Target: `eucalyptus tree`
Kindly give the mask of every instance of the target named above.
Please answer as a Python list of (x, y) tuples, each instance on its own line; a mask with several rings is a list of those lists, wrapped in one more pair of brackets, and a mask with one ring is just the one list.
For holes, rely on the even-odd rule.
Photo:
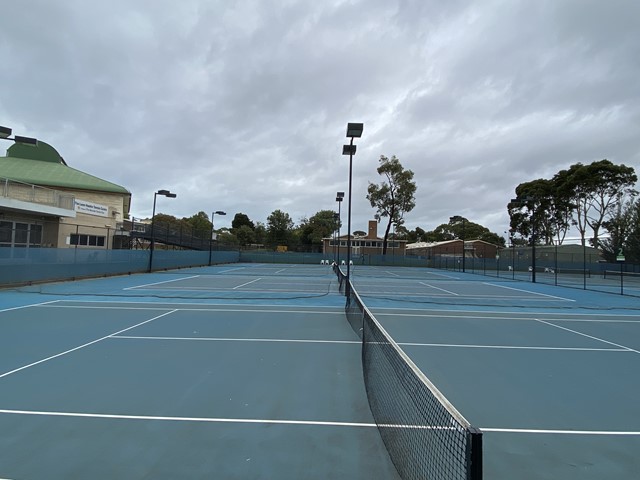
[(376, 218), (388, 218), (383, 239), (383, 254), (386, 254), (389, 235), (392, 225), (401, 226), (404, 222), (404, 214), (410, 212), (415, 206), (415, 200), (416, 184), (413, 180), (414, 175), (413, 171), (404, 168), (396, 156), (389, 158), (381, 154), (377, 173), (387, 179), (379, 184), (369, 183), (366, 197), (370, 202), (371, 206), (377, 209)]

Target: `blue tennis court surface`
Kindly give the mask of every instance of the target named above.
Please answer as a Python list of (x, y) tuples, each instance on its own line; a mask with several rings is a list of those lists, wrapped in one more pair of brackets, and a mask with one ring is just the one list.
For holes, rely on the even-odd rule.
[[(377, 430), (364, 390), (359, 338), (345, 319), (343, 296), (338, 292), (336, 276), (327, 265), (234, 264), (129, 276), (40, 285), (0, 292), (0, 479), (161, 478), (399, 479)], [(352, 271), (353, 283), (363, 300), (401, 347), (466, 418), (484, 432), (484, 479), (631, 479), (640, 472), (640, 377), (640, 304), (632, 298), (427, 269), (356, 266)]]
[(403, 349), (468, 420), (484, 432), (484, 478), (555, 479), (636, 479), (640, 470), (640, 376), (640, 305), (637, 300), (606, 294), (501, 280), (449, 272), (444, 277), (435, 271), (423, 274), (396, 269), (365, 269), (358, 266), (353, 273), (354, 285), (367, 305)]

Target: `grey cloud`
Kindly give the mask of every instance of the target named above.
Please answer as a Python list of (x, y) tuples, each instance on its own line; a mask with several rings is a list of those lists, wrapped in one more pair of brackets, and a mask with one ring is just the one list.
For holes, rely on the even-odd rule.
[(128, 187), (133, 193), (133, 215), (148, 216), (153, 190), (170, 187), (179, 197), (161, 207), (180, 217), (214, 209), (244, 212), (257, 222), (279, 207), (296, 220), (335, 206), (335, 191), (347, 191), (348, 159), (340, 154), (347, 121), (363, 121), (366, 129), (354, 161), (353, 223), (362, 229), (374, 213), (365, 197), (368, 181), (379, 182), (376, 170), (379, 155), (397, 155), (405, 167), (413, 169), (418, 187), (416, 209), (406, 216), (406, 226), (431, 229), (458, 213), (501, 233), (508, 222), (505, 205), (518, 183), (551, 174), (578, 161), (587, 162), (603, 158), (637, 167), (640, 161), (635, 124), (639, 123), (640, 36), (635, 24), (640, 8), (636, 1), (522, 1), (500, 0), (479, 3), (414, 0), (256, 1), (152, 0), (107, 2), (25, 0), (2, 7), (0, 50), (4, 63), (0, 80), (10, 94), (0, 94), (0, 120), (18, 133), (39, 137), (55, 146), (72, 166)]

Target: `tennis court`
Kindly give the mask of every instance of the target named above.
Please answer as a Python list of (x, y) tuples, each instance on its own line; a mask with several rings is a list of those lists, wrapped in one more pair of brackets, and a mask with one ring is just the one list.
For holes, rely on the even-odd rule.
[[(386, 430), (431, 431), (440, 429), (385, 425), (377, 429), (364, 386), (360, 339), (345, 317), (345, 297), (338, 292), (338, 280), (330, 267), (321, 265), (232, 264), (155, 273), (40, 285), (0, 291), (0, 479), (75, 478), (400, 478), (379, 433)], [(640, 447), (640, 379), (640, 312), (636, 301), (626, 297), (419, 268), (352, 267), (353, 285), (368, 308), (411, 359), (472, 425), (482, 430), (484, 479), (628, 479), (640, 471), (636, 453)], [(392, 379), (375, 387), (388, 399), (386, 409), (402, 405)], [(417, 447), (417, 454), (451, 464), (450, 453)]]
[(406, 353), (468, 421), (483, 432), (485, 478), (635, 479), (640, 469), (637, 452), (640, 447), (640, 383), (637, 373), (640, 363), (640, 306), (630, 298), (535, 284), (526, 284), (453, 272), (430, 271), (357, 267), (352, 270), (353, 283), (364, 303)]
[(232, 268), (214, 268), (198, 282), (193, 271), (113, 278), (45, 285), (0, 293), (0, 404), (0, 479), (131, 478), (398, 478), (380, 439), (364, 394), (357, 339), (344, 319), (344, 298), (337, 293), (335, 276), (328, 266), (308, 273), (292, 265), (288, 279), (284, 270), (266, 267), (259, 273), (272, 276), (260, 286), (259, 276), (232, 277)]

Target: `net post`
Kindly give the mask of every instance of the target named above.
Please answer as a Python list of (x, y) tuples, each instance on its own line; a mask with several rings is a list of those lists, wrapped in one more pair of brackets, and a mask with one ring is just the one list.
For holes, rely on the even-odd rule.
[(472, 426), (468, 428), (469, 436), (469, 443), (470, 447), (468, 452), (470, 468), (468, 474), (468, 480), (482, 480), (483, 474), (483, 466), (482, 462), (483, 458), (482, 452), (483, 448), (482, 434), (481, 430)]

